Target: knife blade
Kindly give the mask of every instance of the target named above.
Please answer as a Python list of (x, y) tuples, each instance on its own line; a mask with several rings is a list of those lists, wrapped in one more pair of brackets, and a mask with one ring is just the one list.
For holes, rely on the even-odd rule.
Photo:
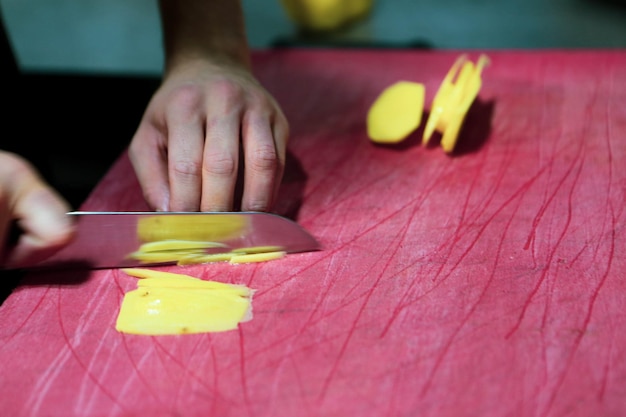
[(96, 269), (175, 264), (175, 261), (147, 262), (129, 257), (146, 243), (153, 242), (186, 241), (211, 242), (215, 244), (207, 253), (254, 247), (278, 247), (288, 253), (320, 250), (320, 245), (314, 237), (294, 221), (272, 213), (254, 212), (99, 212), (76, 211), (67, 213), (74, 218), (77, 231), (74, 239), (66, 246), (47, 259), (22, 269), (42, 269), (79, 268)]

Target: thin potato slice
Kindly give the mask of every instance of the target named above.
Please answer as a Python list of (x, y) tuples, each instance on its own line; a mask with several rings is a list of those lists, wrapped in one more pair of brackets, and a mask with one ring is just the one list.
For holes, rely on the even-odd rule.
[(141, 268), (122, 268), (121, 270), (128, 275), (138, 278), (144, 279), (155, 278), (168, 278), (191, 281), (195, 282), (201, 279), (184, 274), (180, 274), (174, 273), (151, 269)]
[(225, 331), (237, 328), (238, 324), (252, 319), (252, 307), (251, 303), (254, 290), (242, 285), (227, 284), (213, 281), (205, 281), (188, 275), (141, 268), (126, 268), (121, 270), (131, 276), (140, 278), (137, 289), (125, 294), (116, 323), (116, 329), (120, 332), (141, 335), (168, 335)]
[(423, 144), (427, 145), (430, 139), (437, 128), (440, 120), (450, 98), (450, 96), (454, 88), (453, 81), (454, 78), (461, 65), (467, 60), (467, 55), (463, 54), (457, 58), (452, 66), (444, 78), (434, 98), (424, 132), (423, 137)]
[(235, 289), (238, 291), (243, 288), (249, 291), (247, 287), (241, 285), (222, 283), (215, 281), (208, 281), (204, 280), (184, 274), (180, 274), (144, 268), (123, 268), (122, 271), (128, 275), (139, 278), (138, 285), (161, 285), (158, 283), (167, 283), (167, 285), (176, 286), (195, 287), (207, 289)]
[(275, 252), (282, 251), (285, 249), (281, 246), (254, 246), (252, 247), (245, 247), (233, 249), (230, 253), (239, 254), (248, 254), (256, 253)]
[(423, 111), (425, 92), (423, 84), (406, 81), (400, 81), (384, 89), (369, 109), (367, 116), (367, 129), (368, 135), (373, 142), (380, 143), (396, 143), (402, 141), (419, 126)]
[(481, 73), (489, 61), (485, 55), (481, 55), (475, 65), (467, 59), (467, 55), (461, 55), (457, 59), (445, 77), (434, 99), (423, 137), (423, 143), (428, 144), (434, 132), (438, 131), (442, 134), (441, 145), (445, 152), (449, 153), (454, 150), (462, 124), (471, 105), (476, 98), (482, 84)]
[(137, 224), (137, 234), (139, 239), (144, 242), (150, 242), (166, 240), (222, 241), (238, 237), (245, 231), (248, 226), (248, 219), (243, 215), (223, 215), (217, 214), (206, 216), (199, 214), (197, 218), (190, 218), (189, 215), (181, 215), (174, 214), (170, 215), (158, 215), (146, 217), (142, 217)]
[(263, 262), (282, 258), (286, 255), (286, 251), (278, 251), (274, 252), (253, 253), (236, 255), (231, 258), (229, 262), (232, 264), (250, 263), (259, 262)]
[(205, 289), (169, 288), (153, 287), (151, 288), (140, 288), (126, 293), (116, 323), (116, 330), (125, 333), (141, 335), (160, 335), (189, 334), (205, 332), (220, 332), (236, 329), (239, 323), (251, 320), (251, 303), (249, 298), (233, 294), (224, 294), (218, 291)]
[(166, 240), (156, 241), (141, 244), (137, 252), (155, 252), (175, 250), (191, 250), (198, 249), (221, 248), (227, 247), (228, 246), (220, 242), (206, 241), (183, 240), (170, 239)]
[(216, 291), (224, 294), (228, 294), (240, 296), (251, 296), (253, 292), (251, 289), (243, 285), (228, 284), (212, 281), (199, 280), (196, 282), (192, 282), (178, 279), (164, 278), (159, 278), (155, 279), (142, 279), (137, 282), (137, 288), (180, 288), (192, 290), (195, 289)]
[(137, 260), (143, 263), (153, 263), (174, 262), (184, 257), (192, 255), (200, 255), (204, 253), (204, 250), (169, 250), (171, 251), (149, 252), (142, 252), (140, 251), (134, 252), (128, 255), (128, 258), (131, 259)]
[(223, 252), (225, 253), (206, 254), (196, 255), (192, 255), (180, 258), (176, 264), (180, 266), (198, 264), (220, 262), (228, 261), (235, 255), (230, 252)]

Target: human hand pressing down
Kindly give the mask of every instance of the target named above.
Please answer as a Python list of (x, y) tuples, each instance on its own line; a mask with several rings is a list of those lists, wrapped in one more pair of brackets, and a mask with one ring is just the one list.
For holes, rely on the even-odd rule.
[[(277, 103), (244, 66), (228, 63), (217, 63), (204, 59), (198, 59), (171, 69), (150, 102), (129, 148), (129, 154), (148, 204), (154, 209), (162, 211), (229, 211), (239, 204), (242, 211), (270, 211), (283, 174), (289, 126), (286, 119)], [(243, 176), (243, 190), (241, 201), (234, 201), (238, 174)]]

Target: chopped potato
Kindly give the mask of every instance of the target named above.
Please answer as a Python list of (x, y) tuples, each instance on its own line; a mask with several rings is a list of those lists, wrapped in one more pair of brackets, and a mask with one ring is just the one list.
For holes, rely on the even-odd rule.
[(126, 333), (148, 335), (166, 335), (225, 331), (237, 328), (239, 323), (249, 320), (250, 300), (235, 293), (196, 288), (181, 288), (143, 287), (126, 293), (122, 305), (116, 324), (116, 329), (121, 332)]
[(207, 254), (194, 255), (190, 255), (182, 257), (178, 260), (177, 265), (181, 266), (188, 265), (208, 263), (223, 262), (229, 261), (234, 255), (232, 252), (225, 252), (221, 253)]
[(242, 254), (238, 254), (232, 257), (229, 261), (232, 264), (263, 262), (272, 260), (279, 259), (285, 256), (286, 252), (282, 251), (276, 251), (274, 252), (248, 253)]
[(140, 246), (138, 250), (140, 252), (154, 252), (176, 250), (192, 250), (197, 249), (220, 248), (228, 247), (226, 245), (219, 242), (187, 240), (168, 239), (166, 240), (154, 241), (145, 243)]
[[(205, 250), (212, 249), (223, 249), (227, 245), (222, 245), (215, 242), (204, 242), (168, 240), (147, 243), (142, 245), (139, 250), (128, 255), (129, 259), (137, 260), (144, 264), (171, 263), (175, 262), (180, 266), (208, 263), (232, 261), (231, 263), (261, 262), (280, 258), (286, 254), (283, 247), (274, 245), (266, 246), (257, 246), (237, 248), (230, 251), (209, 253)], [(251, 255), (258, 254), (259, 256), (242, 257), (242, 255)], [(270, 253), (266, 256), (260, 255)], [(234, 261), (231, 260), (236, 257)]]
[(247, 253), (249, 254), (256, 253), (275, 252), (284, 250), (283, 246), (254, 246), (252, 247), (245, 247), (233, 249), (230, 253), (241, 254)]
[(169, 240), (186, 240), (208, 242), (206, 241), (221, 242), (240, 236), (248, 226), (248, 222), (246, 216), (242, 215), (222, 215), (218, 214), (206, 215), (198, 214), (197, 217), (192, 218), (187, 214), (183, 215), (171, 214), (161, 214), (147, 217), (143, 217), (138, 221), (137, 228), (138, 237), (143, 242), (151, 242)]
[(152, 286), (176, 286), (195, 287), (207, 289), (221, 289), (237, 291), (242, 295), (251, 295), (251, 291), (247, 287), (240, 285), (222, 283), (215, 281), (206, 281), (184, 274), (180, 274), (162, 271), (143, 268), (123, 268), (122, 271), (129, 275), (140, 279), (137, 286), (147, 285)]
[(205, 252), (201, 250), (192, 251), (188, 250), (180, 251), (174, 250), (169, 251), (149, 252), (142, 252), (140, 251), (134, 252), (128, 255), (128, 258), (131, 259), (137, 260), (143, 263), (156, 263), (175, 262), (183, 258), (194, 255), (196, 256), (204, 254)]
[(460, 55), (446, 75), (433, 101), (423, 136), (423, 143), (428, 144), (436, 130), (442, 134), (441, 145), (445, 152), (449, 153), (454, 150), (463, 121), (471, 105), (476, 98), (482, 84), (481, 73), (489, 61), (485, 55), (481, 55), (475, 65), (464, 55)]
[(245, 286), (203, 280), (187, 275), (140, 268), (127, 268), (122, 270), (129, 275), (140, 278), (138, 288), (125, 294), (116, 323), (116, 330), (125, 333), (147, 335), (166, 335), (225, 331), (237, 328), (238, 324), (252, 319), (251, 300), (254, 291)]
[[(427, 145), (435, 132), (439, 132), (441, 136), (441, 145), (446, 153), (451, 153), (455, 148), (463, 122), (470, 107), (477, 96), (482, 84), (481, 72), (489, 62), (487, 55), (480, 55), (475, 65), (465, 54), (458, 57), (444, 78), (433, 100), (422, 138), (423, 145)], [(424, 86), (418, 83), (405, 81), (400, 81), (386, 88), (379, 96), (370, 108), (367, 117), (367, 132), (369, 137), (373, 142), (382, 143), (396, 143), (403, 140), (420, 125), (424, 106)]]
[(423, 84), (406, 81), (400, 81), (384, 89), (369, 109), (367, 117), (367, 129), (368, 135), (373, 142), (382, 143), (397, 143), (407, 138), (420, 124), (423, 111), (425, 91)]

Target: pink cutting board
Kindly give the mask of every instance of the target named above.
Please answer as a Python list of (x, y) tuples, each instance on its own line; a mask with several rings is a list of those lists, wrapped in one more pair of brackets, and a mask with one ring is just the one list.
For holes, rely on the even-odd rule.
[[(366, 110), (383, 88), (401, 79), (425, 83), (428, 104), (459, 51), (293, 50), (255, 51), (255, 72), (284, 108), (292, 126), (289, 160), (278, 212), (296, 219), (322, 242), (324, 249), (262, 264), (171, 267), (164, 269), (255, 288), (254, 319), (232, 332), (171, 337), (145, 337), (117, 334), (114, 325), (124, 292), (135, 287), (135, 279), (114, 270), (29, 275), (0, 308), (0, 414), (4, 416), (219, 416), (625, 416), (626, 408), (626, 51), (487, 51), (492, 63), (484, 72), (484, 86), (465, 123), (458, 156), (446, 156), (439, 147), (420, 147), (420, 131), (395, 148), (372, 145), (365, 134)], [(141, 210), (146, 208), (126, 155), (122, 155), (81, 208), (87, 210)]]

